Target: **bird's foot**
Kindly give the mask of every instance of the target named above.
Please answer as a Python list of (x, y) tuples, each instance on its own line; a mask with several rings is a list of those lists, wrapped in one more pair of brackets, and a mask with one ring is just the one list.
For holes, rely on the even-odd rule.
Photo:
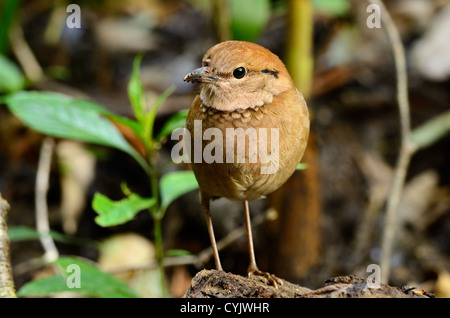
[(278, 289), (278, 286), (282, 286), (283, 285), (283, 281), (279, 278), (277, 277), (273, 274), (266, 272), (261, 271), (258, 269), (254, 270), (252, 270), (248, 272), (248, 276), (260, 276), (264, 277), (268, 280), (268, 284), (271, 285), (277, 289)]

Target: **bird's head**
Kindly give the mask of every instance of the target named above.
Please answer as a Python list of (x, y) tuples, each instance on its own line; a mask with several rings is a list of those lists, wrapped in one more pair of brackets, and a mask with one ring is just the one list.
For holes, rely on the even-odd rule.
[(276, 55), (259, 45), (253, 43), (240, 41), (226, 41), (213, 46), (205, 55), (202, 62), (202, 67), (194, 70), (184, 77), (184, 81), (201, 83), (200, 97), (204, 105), (223, 111), (232, 111), (260, 106), (271, 103), (274, 97), (294, 87), (284, 64)]

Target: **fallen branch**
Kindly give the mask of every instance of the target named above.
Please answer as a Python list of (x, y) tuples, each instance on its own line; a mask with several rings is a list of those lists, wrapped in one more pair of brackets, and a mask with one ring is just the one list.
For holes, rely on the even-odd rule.
[(0, 193), (0, 298), (16, 298), (14, 283), (11, 266), (10, 257), (9, 240), (7, 224), (7, 215), (9, 211), (10, 207), (7, 201), (4, 200)]

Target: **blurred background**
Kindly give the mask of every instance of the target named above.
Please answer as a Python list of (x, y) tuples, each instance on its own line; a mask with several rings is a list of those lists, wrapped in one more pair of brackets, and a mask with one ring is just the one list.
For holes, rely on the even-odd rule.
[[(156, 120), (156, 131), (176, 112), (189, 108), (197, 92), (196, 86), (182, 82), (183, 76), (200, 66), (203, 54), (217, 42), (232, 39), (251, 41), (265, 46), (284, 60), (298, 87), (305, 94), (312, 117), (311, 135), (304, 161), (308, 168), (296, 172), (283, 187), (265, 199), (251, 202), (251, 214), (256, 218), (254, 236), (257, 261), (260, 269), (313, 289), (332, 276), (355, 274), (367, 278), (367, 265), (380, 263), (385, 204), (399, 151), (400, 127), (396, 98), (396, 75), (392, 50), (384, 28), (368, 28), (367, 2), (354, 0), (135, 0), (111, 1), (1, 0), (0, 5), (0, 56), (16, 66), (24, 78), (23, 89), (53, 91), (95, 101), (116, 114), (133, 117), (127, 91), (134, 58), (142, 52), (141, 77), (148, 99), (153, 100), (173, 84), (176, 88), (160, 108)], [(106, 228), (97, 225), (91, 203), (95, 191), (119, 200), (123, 195), (119, 184), (123, 183), (144, 197), (152, 192), (138, 164), (127, 155), (117, 150), (57, 139), (51, 170), (48, 197), (50, 228), (67, 238), (56, 242), (59, 254), (80, 256), (98, 262), (103, 269), (118, 273), (143, 297), (161, 296), (148, 265), (154, 258), (152, 218), (144, 211), (128, 224)], [(390, 284), (414, 286), (450, 298), (450, 168), (450, 135), (443, 135), (432, 144), (416, 152), (411, 160), (399, 209)], [(450, 41), (450, 0), (386, 0), (385, 4), (398, 27), (406, 52), (412, 129), (447, 112), (450, 104)], [(10, 203), (9, 226), (34, 228), (36, 224), (34, 210), (36, 175), (43, 135), (28, 128), (4, 106), (0, 104), (0, 193)], [(195, 256), (210, 246), (197, 191), (193, 191), (171, 204), (163, 220), (164, 249), (185, 250)], [(16, 238), (11, 243), (12, 264), (17, 288), (38, 277), (49, 275), (45, 267), (33, 265), (33, 260), (42, 256), (43, 250), (38, 240)], [(211, 205), (217, 240), (221, 239), (244, 223), (241, 203), (220, 199)], [(213, 260), (207, 259), (206, 263), (166, 266), (168, 290), (173, 297), (183, 296), (196, 272), (204, 267), (213, 268)], [(224, 270), (245, 276), (248, 259), (246, 237), (241, 235), (220, 253)], [(172, 143), (169, 139), (158, 151), (160, 165), (169, 163)], [(73, 2), (80, 7), (79, 21), (67, 7)], [(0, 95), (15, 90), (2, 82), (0, 73)], [(68, 28), (67, 21), (80, 23), (80, 27)], [(449, 120), (441, 124), (448, 131)], [(171, 169), (190, 169), (181, 165)]]

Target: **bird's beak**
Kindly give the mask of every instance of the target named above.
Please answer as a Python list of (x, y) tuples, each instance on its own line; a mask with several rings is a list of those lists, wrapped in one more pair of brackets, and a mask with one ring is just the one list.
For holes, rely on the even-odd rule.
[(185, 76), (183, 80), (189, 82), (195, 83), (195, 82), (199, 83), (212, 82), (218, 80), (218, 77), (209, 74), (208, 67), (203, 67), (196, 69), (191, 72)]

